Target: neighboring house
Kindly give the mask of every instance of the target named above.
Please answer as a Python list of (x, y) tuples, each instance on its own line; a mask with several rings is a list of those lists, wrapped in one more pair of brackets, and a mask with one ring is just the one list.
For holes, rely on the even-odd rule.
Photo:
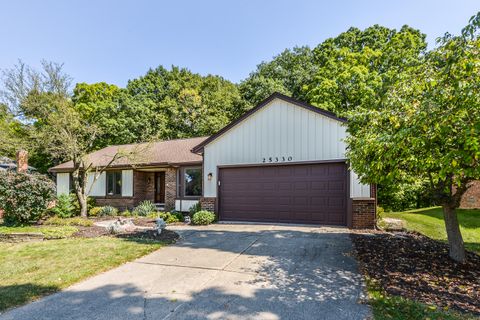
[(480, 181), (474, 181), (469, 188), (465, 193), (462, 198), (460, 205), (460, 208), (467, 209), (480, 209)]
[[(220, 220), (237, 221), (304, 223), (332, 225), (342, 225), (354, 228), (371, 228), (375, 227), (376, 203), (376, 191), (374, 186), (360, 184), (356, 174), (349, 170), (345, 157), (346, 146), (344, 142), (346, 135), (345, 119), (340, 118), (329, 112), (280, 94), (276, 93), (211, 137), (173, 140), (155, 143), (151, 145), (149, 162), (131, 164), (127, 162), (116, 163), (95, 182), (90, 195), (96, 198), (98, 205), (109, 204), (118, 207), (133, 207), (143, 200), (150, 200), (164, 205), (166, 210), (176, 209), (184, 211), (199, 200), (203, 209), (215, 211)], [(57, 176), (57, 190), (58, 194), (69, 192), (71, 163), (65, 163), (51, 169)], [(129, 148), (133, 145), (108, 147), (90, 154), (94, 164), (101, 167), (119, 148)]]
[[(0, 156), (0, 170), (4, 170), (17, 171), (17, 161), (4, 156)], [(25, 151), (25, 155), (26, 159), (24, 164), (23, 165), (26, 169), (27, 172), (35, 172), (36, 168), (27, 165), (28, 157)], [(22, 155), (22, 153), (17, 154), (17, 156)]]

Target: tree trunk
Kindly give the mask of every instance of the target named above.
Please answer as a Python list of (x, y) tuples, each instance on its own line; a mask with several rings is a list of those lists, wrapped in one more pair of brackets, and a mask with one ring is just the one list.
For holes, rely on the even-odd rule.
[(87, 204), (87, 200), (85, 195), (77, 193), (77, 198), (79, 202), (80, 208), (80, 213), (81, 217), (87, 218), (87, 210), (88, 212)]
[(449, 246), (449, 254), (452, 259), (458, 262), (464, 262), (466, 258), (464, 244), (463, 239), (461, 234), (457, 217), (456, 208), (450, 205), (444, 204), (443, 209), (445, 224)]

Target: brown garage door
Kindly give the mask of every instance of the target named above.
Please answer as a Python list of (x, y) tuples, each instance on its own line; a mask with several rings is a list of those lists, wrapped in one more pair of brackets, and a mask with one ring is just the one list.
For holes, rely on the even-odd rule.
[(346, 225), (347, 207), (347, 172), (345, 163), (325, 163), (321, 164), (286, 165), (220, 168), (219, 173), (220, 186), (219, 191), (219, 211), (221, 220), (305, 223), (339, 225)]

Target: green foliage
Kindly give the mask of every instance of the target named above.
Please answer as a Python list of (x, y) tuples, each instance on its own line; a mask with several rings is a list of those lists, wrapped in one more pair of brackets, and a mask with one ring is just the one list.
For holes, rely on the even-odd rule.
[(57, 197), (56, 203), (55, 207), (49, 209), (50, 212), (57, 216), (61, 218), (68, 218), (72, 216), (74, 212), (74, 208), (75, 209), (71, 200), (72, 200), (70, 196), (65, 194), (61, 194), (61, 195)]
[(428, 182), (419, 180), (412, 179), (412, 183), (391, 183), (383, 185), (378, 185), (378, 203), (387, 211), (401, 211), (432, 206), (435, 204), (433, 197), (430, 191)]
[(197, 203), (190, 207), (189, 212), (190, 216), (193, 216), (196, 212), (201, 211), (201, 206), (200, 202), (197, 202)]
[(462, 37), (445, 37), (438, 47), (425, 56), (421, 64), (407, 70), (388, 89), (381, 109), (375, 110), (365, 107), (361, 107), (350, 113), (348, 131), (351, 135), (347, 138), (348, 150), (347, 155), (353, 168), (362, 178), (364, 182), (373, 182), (386, 185), (393, 183), (411, 183), (417, 180), (428, 181), (429, 187), (440, 202), (456, 202), (450, 190), (453, 185), (462, 190), (468, 181), (480, 178), (480, 167), (477, 161), (480, 157), (480, 68), (480, 40), (476, 37), (471, 39)]
[[(72, 193), (70, 196), (71, 202), (74, 208), (73, 213), (73, 215), (80, 215), (80, 205), (79, 203), (76, 195)], [(87, 197), (87, 212), (90, 212), (91, 209), (95, 207), (96, 203), (94, 198), (92, 197)]]
[(98, 216), (114, 216), (118, 215), (118, 209), (115, 208), (111, 206), (106, 206), (102, 207), (100, 211), (98, 212)]
[(143, 201), (134, 209), (133, 214), (135, 215), (142, 216), (146, 216), (150, 214), (151, 212), (155, 212), (156, 210), (156, 208), (152, 201), (144, 200), (146, 201)]
[(45, 225), (66, 226), (85, 226), (85, 227), (94, 225), (92, 221), (84, 218), (79, 217), (67, 218), (53, 217), (48, 218), (43, 224)]
[(167, 224), (174, 223), (183, 222), (184, 220), (183, 214), (179, 212), (158, 212), (157, 215), (158, 218), (162, 218)]
[(102, 211), (103, 207), (97, 206), (93, 207), (88, 211), (88, 216), (96, 217), (100, 215), (98, 214)]
[(133, 213), (129, 210), (127, 209), (123, 211), (118, 215), (122, 216), (127, 217), (132, 217), (133, 215)]
[(77, 227), (71, 226), (61, 226), (63, 227), (42, 228), (41, 227), (41, 232), (45, 237), (47, 239), (59, 239), (68, 238), (78, 231)]
[(316, 66), (312, 50), (307, 46), (284, 50), (281, 54), (276, 56), (269, 62), (263, 62), (258, 65), (256, 70), (249, 75), (249, 77), (240, 83), (239, 89), (244, 99), (248, 101), (251, 105), (255, 105), (276, 91), (293, 97), (298, 99), (305, 100), (305, 94), (302, 87), (311, 82), (318, 67)]
[(203, 210), (195, 213), (192, 218), (192, 223), (196, 225), (207, 225), (215, 221), (216, 217), (214, 213), (209, 211)]
[(0, 171), (0, 200), (1, 206), (4, 211), (4, 220), (8, 223), (27, 223), (38, 220), (46, 211), (49, 205), (55, 198), (55, 186), (53, 182), (45, 176), (37, 174), (29, 174), (6, 171)]

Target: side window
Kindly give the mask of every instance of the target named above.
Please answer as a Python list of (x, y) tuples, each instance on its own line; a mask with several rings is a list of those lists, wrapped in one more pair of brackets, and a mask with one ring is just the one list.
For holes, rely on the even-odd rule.
[(122, 172), (120, 171), (107, 171), (106, 174), (106, 194), (110, 196), (117, 195), (121, 195), (122, 177)]
[(189, 197), (198, 197), (202, 195), (202, 172), (201, 168), (185, 168), (183, 176), (183, 192), (184, 196)]

